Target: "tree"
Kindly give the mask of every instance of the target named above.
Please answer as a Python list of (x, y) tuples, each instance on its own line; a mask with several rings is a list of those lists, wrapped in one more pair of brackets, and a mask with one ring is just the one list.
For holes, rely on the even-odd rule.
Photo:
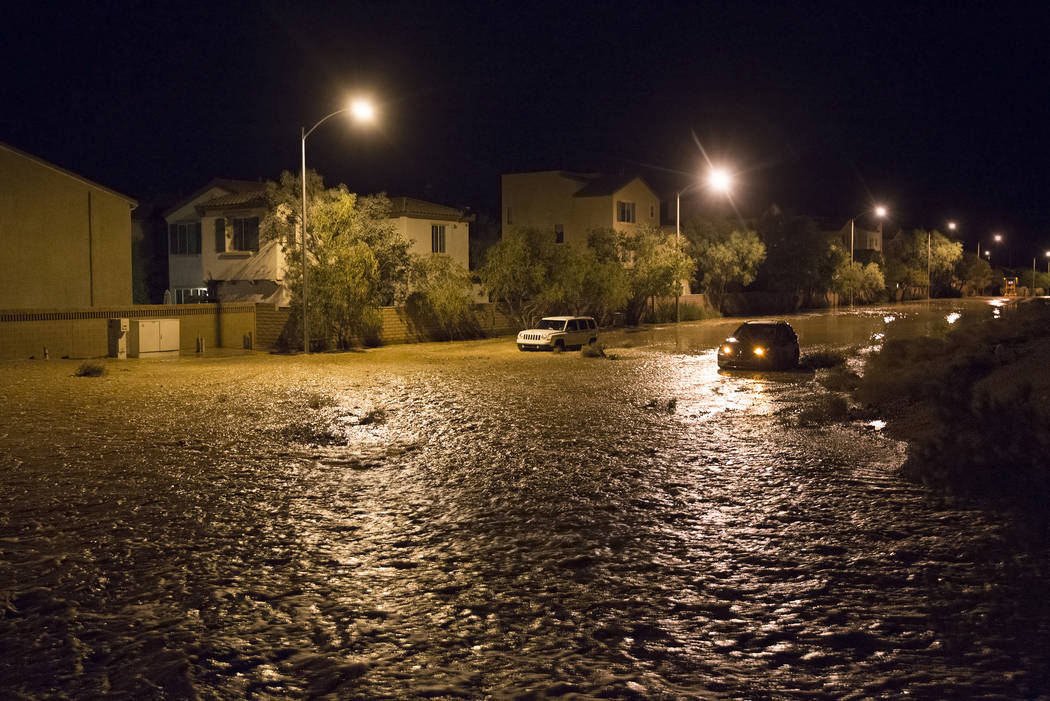
[(489, 248), (479, 274), (484, 286), (494, 298), (499, 308), (522, 328), (528, 327), (538, 314), (542, 314), (546, 300), (540, 295), (551, 279), (555, 241), (553, 232), (543, 232), (533, 229), (517, 229), (507, 232), (501, 241)]
[(976, 254), (967, 252), (963, 254), (955, 271), (963, 285), (967, 286), (976, 295), (983, 294), (992, 279), (991, 266), (988, 261)]
[[(623, 263), (626, 275), (628, 293), (626, 312), (628, 323), (638, 324), (643, 316), (647, 301), (654, 296), (673, 296), (680, 291), (681, 281), (688, 279), (696, 263), (684, 250), (684, 243), (654, 227), (642, 227), (635, 231), (620, 234), (620, 259)], [(596, 246), (602, 246), (600, 239), (596, 239)]]
[[(312, 171), (307, 173), (307, 237), (310, 326), (320, 347), (333, 340), (340, 348), (350, 347), (355, 338), (368, 343), (377, 342), (380, 325), (379, 307), (393, 303), (404, 295), (409, 263), (408, 242), (389, 219), (390, 203), (385, 196), (360, 196), (349, 192), (345, 185), (326, 189), (320, 176)], [(267, 184), (268, 211), (260, 227), (262, 237), (280, 241), (285, 259), (285, 279), (292, 293), (294, 325), (301, 330), (302, 288), (301, 189), (299, 176), (283, 172), (279, 183)]]
[(705, 291), (721, 312), (728, 285), (746, 286), (754, 281), (758, 270), (766, 255), (766, 248), (754, 230), (732, 228), (727, 232), (724, 227), (701, 225), (693, 228), (697, 262)]
[(886, 285), (884, 276), (877, 263), (871, 262), (865, 265), (844, 258), (840, 263), (833, 276), (833, 288), (841, 295), (853, 295), (859, 302), (874, 302), (885, 290)]
[(806, 295), (827, 292), (840, 258), (828, 237), (811, 218), (800, 216), (787, 216), (774, 209), (761, 218), (758, 224), (758, 233), (766, 248), (766, 257), (759, 269), (755, 282), (756, 287), (789, 295), (799, 304)]
[(472, 285), (469, 272), (449, 256), (439, 255), (412, 256), (409, 280), (410, 291), (405, 304), (408, 313), (419, 321), (429, 326), (437, 327), (439, 334), (438, 340), (447, 340), (477, 336), (479, 331), (473, 312)]
[(953, 286), (953, 273), (963, 255), (962, 244), (951, 240), (939, 231), (916, 229), (909, 233), (901, 232), (886, 248), (886, 274), (887, 286), (892, 288), (903, 287), (929, 288), (931, 296), (946, 294)]

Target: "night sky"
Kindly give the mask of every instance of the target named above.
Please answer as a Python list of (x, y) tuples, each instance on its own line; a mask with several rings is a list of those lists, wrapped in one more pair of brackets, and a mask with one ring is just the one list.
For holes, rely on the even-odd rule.
[(366, 131), (335, 118), (309, 137), (307, 159), (331, 183), (343, 181), (353, 190), (415, 196), (496, 214), (499, 173), (535, 169), (593, 169), (642, 174), (662, 193), (685, 186), (704, 163), (693, 134), (713, 158), (738, 170), (737, 203), (748, 214), (775, 202), (790, 212), (846, 218), (879, 201), (892, 208), (892, 225), (938, 227), (955, 218), (968, 249), (995, 230), (1006, 234), (1015, 263), (1050, 248), (1050, 3), (664, 3), (658, 2), (544, 3), (108, 3), (6, 3), (0, 45), (3, 78), (0, 139), (143, 201), (161, 193), (190, 193), (213, 177), (274, 178), (284, 169), (299, 169), (299, 132), (364, 90), (381, 103), (381, 125)]

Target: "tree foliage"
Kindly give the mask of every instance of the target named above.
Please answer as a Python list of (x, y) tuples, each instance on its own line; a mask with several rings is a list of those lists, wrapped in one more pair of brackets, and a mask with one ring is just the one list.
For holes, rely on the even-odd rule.
[(886, 285), (884, 276), (877, 263), (871, 262), (863, 265), (857, 261), (851, 262), (845, 257), (837, 267), (833, 276), (833, 289), (844, 297), (852, 296), (856, 301), (865, 302), (874, 302), (885, 292)]
[(956, 273), (962, 284), (970, 289), (976, 294), (982, 294), (993, 283), (993, 271), (988, 261), (979, 257), (974, 253), (967, 252), (962, 257), (957, 266)]
[[(953, 287), (955, 270), (963, 255), (962, 244), (951, 240), (939, 231), (916, 229), (909, 233), (902, 232), (886, 248), (886, 281), (888, 287), (893, 288), (900, 286), (930, 288), (931, 296), (947, 294)], [(929, 263), (929, 276), (926, 272)]]
[(758, 233), (766, 248), (766, 257), (760, 268), (754, 284), (761, 289), (784, 293), (793, 297), (800, 302), (806, 295), (826, 292), (841, 256), (834, 248), (828, 237), (811, 218), (800, 216), (787, 216), (773, 209), (758, 221)]
[(406, 299), (405, 305), (410, 315), (426, 325), (437, 329), (438, 333), (436, 340), (448, 340), (478, 336), (479, 331), (473, 310), (472, 285), (469, 273), (462, 265), (445, 255), (412, 256), (409, 279), (410, 292)]
[[(309, 318), (312, 337), (321, 348), (332, 342), (341, 348), (350, 347), (355, 339), (369, 343), (377, 341), (380, 324), (379, 307), (393, 303), (404, 295), (409, 263), (408, 242), (389, 219), (390, 203), (385, 196), (358, 196), (342, 185), (326, 189), (319, 175), (310, 171), (307, 175), (307, 232)], [(285, 280), (293, 297), (293, 319), (300, 332), (302, 328), (302, 292), (301, 189), (299, 176), (284, 171), (278, 183), (269, 183), (267, 187), (268, 210), (260, 227), (262, 237), (280, 241), (285, 259)]]
[(695, 262), (685, 251), (686, 241), (677, 241), (674, 235), (669, 235), (655, 227), (641, 227), (633, 232), (619, 234), (620, 259), (623, 263), (626, 274), (628, 294), (626, 309), (627, 320), (633, 324), (640, 322), (649, 298), (673, 296), (680, 293), (682, 281), (687, 280), (695, 266)]
[(700, 282), (715, 307), (721, 311), (727, 289), (731, 286), (747, 286), (755, 280), (759, 267), (766, 258), (766, 248), (755, 231), (735, 225), (726, 220), (694, 220), (688, 227), (688, 236), (695, 252)]
[(555, 242), (553, 232), (544, 232), (534, 229), (514, 229), (506, 233), (500, 241), (489, 248), (485, 255), (485, 261), (479, 271), (480, 280), (502, 311), (524, 329), (539, 315), (543, 313), (546, 301), (541, 294), (550, 281)]

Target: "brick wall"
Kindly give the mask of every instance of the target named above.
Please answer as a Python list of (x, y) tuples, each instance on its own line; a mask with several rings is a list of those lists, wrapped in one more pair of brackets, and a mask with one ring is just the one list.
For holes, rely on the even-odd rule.
[(180, 347), (183, 352), (195, 352), (198, 338), (203, 339), (206, 348), (244, 348), (246, 341), (255, 337), (255, 305), (248, 303), (177, 305), (143, 305), (72, 310), (14, 310), (0, 311), (0, 359), (14, 359), (43, 358), (45, 346), (50, 357), (88, 358), (105, 356), (108, 352), (107, 318), (177, 318), (180, 322)]
[[(381, 339), (384, 344), (397, 344), (419, 342), (429, 340), (435, 330), (428, 327), (421, 327), (409, 319), (403, 308), (393, 307), (383, 307), (381, 311), (382, 324)], [(260, 350), (274, 350), (278, 339), (289, 322), (291, 308), (265, 304), (256, 304), (256, 338), (255, 349)], [(475, 317), (482, 332), (487, 335), (497, 335), (511, 333), (518, 329), (492, 304), (476, 305)]]

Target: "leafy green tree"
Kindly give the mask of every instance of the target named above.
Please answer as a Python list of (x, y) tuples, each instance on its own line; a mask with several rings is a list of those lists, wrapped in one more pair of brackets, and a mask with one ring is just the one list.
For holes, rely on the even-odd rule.
[(409, 280), (411, 291), (406, 300), (405, 305), (410, 315), (418, 320), (438, 329), (438, 340), (449, 340), (457, 338), (477, 337), (479, 330), (473, 311), (472, 284), (468, 270), (448, 256), (438, 255), (412, 256)]
[(582, 246), (571, 244), (554, 246), (552, 257), (550, 277), (541, 290), (541, 296), (547, 308), (571, 311), (575, 315), (587, 314), (593, 316), (601, 322), (609, 317), (611, 311), (624, 307), (629, 296), (628, 276), (618, 256), (619, 234), (615, 230), (598, 228), (589, 232), (587, 245)]
[[(955, 269), (963, 255), (962, 244), (951, 240), (939, 231), (916, 229), (909, 233), (901, 232), (886, 248), (886, 274), (887, 286), (893, 288), (901, 286), (929, 288), (931, 296), (947, 294), (953, 287)], [(927, 272), (927, 263), (929, 263), (929, 276)]]
[(973, 290), (974, 294), (982, 294), (992, 283), (993, 277), (992, 269), (988, 261), (972, 253), (967, 252), (961, 257), (956, 269), (956, 274), (963, 285)]
[(874, 302), (884, 293), (886, 285), (884, 276), (877, 263), (871, 262), (863, 265), (855, 261), (851, 263), (848, 259), (842, 259), (833, 276), (833, 288), (842, 296), (852, 296), (859, 302)]
[[(326, 189), (319, 175), (310, 171), (307, 176), (307, 241), (311, 335), (322, 347), (332, 340), (341, 348), (350, 347), (356, 338), (368, 343), (377, 342), (380, 325), (379, 307), (393, 303), (404, 295), (409, 265), (408, 242), (389, 219), (390, 203), (386, 196), (360, 196), (349, 192), (345, 185)], [(263, 238), (279, 240), (285, 257), (286, 281), (292, 294), (295, 325), (301, 331), (302, 287), (301, 193), (299, 176), (284, 172), (279, 183), (269, 183), (267, 187), (268, 210), (260, 226)]]
[(626, 273), (628, 292), (626, 315), (629, 323), (636, 324), (640, 322), (649, 298), (673, 296), (678, 293), (682, 282), (688, 278), (696, 263), (684, 250), (687, 241), (677, 241), (674, 235), (669, 235), (654, 227), (642, 227), (635, 231), (620, 234), (620, 257)]
[(552, 275), (555, 241), (553, 232), (544, 232), (534, 229), (515, 229), (506, 233), (503, 239), (487, 250), (484, 263), (478, 272), (483, 285), (490, 293), (502, 311), (522, 328), (528, 327), (536, 317), (542, 315), (548, 301), (542, 295), (543, 290), (549, 285)]
[(710, 227), (705, 229), (693, 228), (693, 239), (697, 262), (704, 289), (717, 309), (722, 310), (727, 288), (731, 285), (747, 286), (755, 280), (759, 267), (766, 257), (766, 248), (754, 230), (733, 228), (726, 232), (724, 228)]
[(761, 289), (784, 293), (793, 297), (799, 304), (808, 295), (827, 291), (840, 258), (828, 237), (811, 218), (800, 216), (787, 216), (774, 209), (758, 221), (758, 233), (766, 248), (766, 257), (759, 270), (754, 285)]

